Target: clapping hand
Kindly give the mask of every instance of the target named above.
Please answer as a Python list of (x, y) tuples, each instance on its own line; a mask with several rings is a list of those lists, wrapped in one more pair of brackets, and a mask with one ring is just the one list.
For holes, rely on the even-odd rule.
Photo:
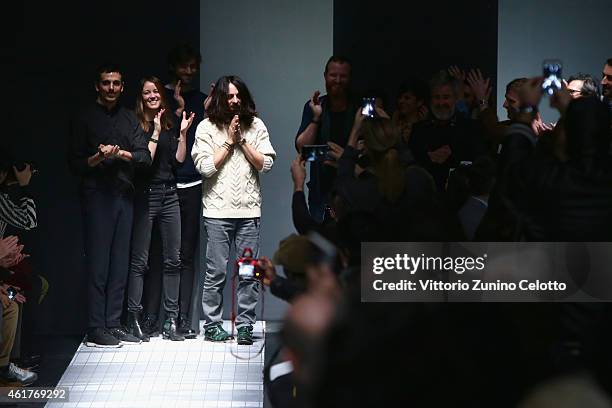
[(314, 120), (319, 120), (322, 114), (322, 107), (321, 102), (319, 97), (320, 95), (320, 91), (316, 90), (313, 94), (310, 100), (309, 104), (310, 108), (312, 111)]
[(179, 79), (174, 89), (174, 95), (173, 93), (174, 98), (178, 105), (178, 109), (177, 110), (183, 111), (185, 107), (185, 101), (181, 94), (181, 82)]
[(154, 131), (158, 136), (161, 132), (162, 128), (161, 122), (161, 119), (165, 111), (165, 109), (160, 109), (156, 114), (154, 120)]
[(234, 115), (229, 126), (229, 136), (232, 141), (232, 143), (236, 143), (240, 141), (240, 126), (239, 117), (238, 115)]
[(195, 115), (195, 113), (191, 112), (188, 117), (185, 111), (183, 111), (181, 124), (180, 131), (182, 134), (187, 132), (187, 131), (191, 126), (193, 122)]
[(19, 238), (16, 236), (9, 236), (2, 239), (0, 239), (0, 259), (7, 257), (11, 254), (17, 249), (18, 245)]
[(121, 148), (117, 145), (104, 145), (100, 144), (98, 147), (98, 151), (100, 155), (102, 155), (105, 159), (110, 158), (116, 157), (120, 149)]
[(442, 164), (447, 161), (447, 160), (452, 153), (451, 148), (447, 145), (445, 145), (433, 151), (427, 153), (431, 161), (438, 164)]

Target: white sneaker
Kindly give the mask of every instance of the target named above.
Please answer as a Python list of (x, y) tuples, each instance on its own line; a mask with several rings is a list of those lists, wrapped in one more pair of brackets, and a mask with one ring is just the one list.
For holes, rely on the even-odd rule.
[(21, 385), (25, 386), (29, 385), (33, 383), (37, 380), (37, 374), (31, 371), (23, 369), (19, 367), (12, 363), (10, 363), (6, 374), (0, 377), (0, 380), (9, 383), (18, 383)]

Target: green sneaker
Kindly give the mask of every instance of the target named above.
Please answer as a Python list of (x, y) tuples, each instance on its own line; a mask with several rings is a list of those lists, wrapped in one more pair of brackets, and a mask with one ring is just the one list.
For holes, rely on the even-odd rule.
[(230, 339), (230, 335), (224, 330), (221, 324), (218, 324), (205, 329), (205, 340), (209, 341), (218, 342), (224, 342)]
[(253, 329), (252, 326), (244, 326), (237, 329), (238, 334), (237, 335), (237, 343), (240, 345), (252, 345), (253, 343), (253, 338), (252, 333)]

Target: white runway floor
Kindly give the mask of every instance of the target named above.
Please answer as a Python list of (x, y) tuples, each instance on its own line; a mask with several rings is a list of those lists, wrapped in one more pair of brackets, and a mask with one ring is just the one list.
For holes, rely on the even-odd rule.
[[(48, 403), (46, 407), (182, 407), (263, 407), (263, 374), (264, 354), (256, 355), (263, 345), (263, 330), (266, 322), (257, 322), (254, 328), (255, 343), (251, 346), (238, 346), (234, 341), (226, 343), (215, 343), (204, 341), (201, 334), (197, 339), (175, 342), (154, 337), (151, 342), (114, 349), (91, 348), (81, 344), (58, 384), (69, 388), (69, 403)], [(229, 322), (223, 322), (226, 330), (230, 329)], [(245, 359), (236, 358), (231, 352)]]

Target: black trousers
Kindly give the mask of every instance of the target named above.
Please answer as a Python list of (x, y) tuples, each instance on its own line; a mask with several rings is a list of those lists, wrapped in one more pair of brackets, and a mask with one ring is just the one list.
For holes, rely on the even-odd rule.
[[(202, 197), (202, 185), (200, 184), (191, 187), (178, 189), (181, 217), (181, 264), (180, 307), (181, 315), (185, 316), (191, 322), (192, 297), (195, 274), (195, 254), (199, 244)], [(199, 315), (195, 320), (199, 320)]]
[(132, 236), (128, 295), (128, 311), (139, 312), (143, 309), (141, 304), (144, 284), (144, 277), (148, 270), (149, 252), (153, 227), (154, 222), (158, 224), (162, 243), (164, 302), (164, 309), (168, 318), (177, 318), (179, 309), (178, 304), (180, 273), (180, 241), (181, 233), (179, 201), (176, 186), (152, 185), (144, 192), (138, 192), (135, 202), (134, 228)]
[(132, 194), (115, 191), (94, 189), (82, 189), (81, 194), (81, 205), (83, 217), (86, 264), (89, 279), (88, 296), (88, 328), (94, 328), (115, 327), (119, 326), (129, 265), (129, 251), (133, 217), (133, 201)]

